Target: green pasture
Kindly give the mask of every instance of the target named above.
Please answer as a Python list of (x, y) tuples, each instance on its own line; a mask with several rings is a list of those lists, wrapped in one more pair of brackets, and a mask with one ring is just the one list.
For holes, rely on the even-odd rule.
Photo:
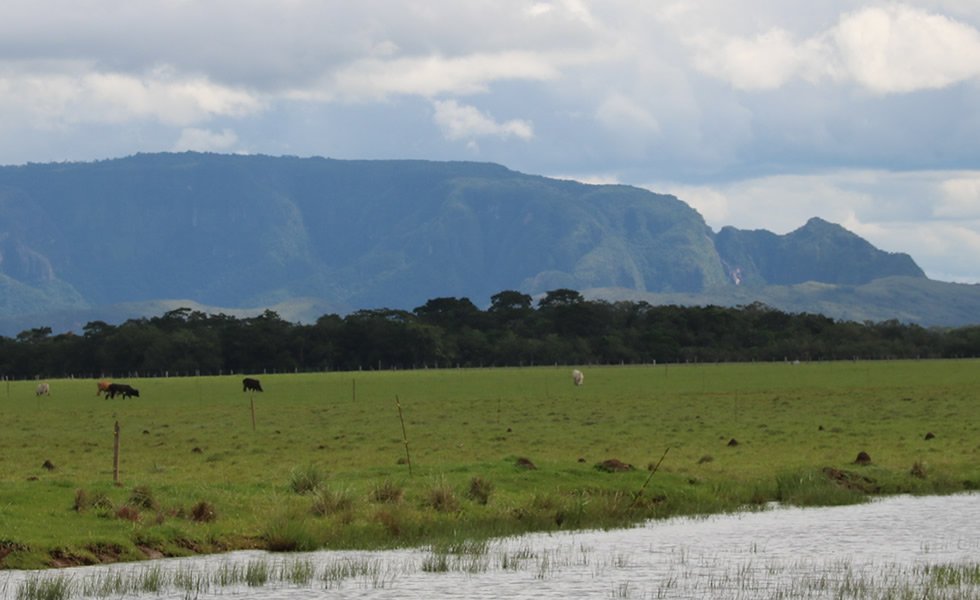
[[(139, 399), (96, 397), (96, 380), (49, 380), (51, 396), (35, 396), (36, 381), (0, 381), (0, 568), (30, 568), (255, 547), (288, 550), (436, 544), (537, 530), (627, 526), (642, 519), (752, 508), (773, 500), (805, 504), (853, 503), (875, 493), (948, 493), (980, 487), (980, 361), (964, 360), (577, 367), (585, 373), (585, 386), (572, 386), (571, 367), (468, 369), (258, 375), (266, 392), (242, 392), (241, 376), (119, 379), (141, 390)], [(633, 470), (612, 473), (595, 467), (610, 458), (634, 466)], [(113, 483), (114, 426), (120, 427), (118, 484)], [(860, 451), (870, 455), (870, 465), (853, 464)], [(516, 464), (521, 457), (534, 464), (534, 470)]]

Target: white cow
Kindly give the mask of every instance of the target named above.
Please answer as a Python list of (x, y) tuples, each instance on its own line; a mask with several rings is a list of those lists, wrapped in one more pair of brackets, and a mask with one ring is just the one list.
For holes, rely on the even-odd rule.
[(573, 382), (575, 386), (579, 386), (583, 385), (584, 380), (584, 376), (582, 372), (576, 369), (572, 371)]
[(50, 388), (48, 383), (39, 383), (36, 388), (36, 396), (45, 395), (50, 395)]

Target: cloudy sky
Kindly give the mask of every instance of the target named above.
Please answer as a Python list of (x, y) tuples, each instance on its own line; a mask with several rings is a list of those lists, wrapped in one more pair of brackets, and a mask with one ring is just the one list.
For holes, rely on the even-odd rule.
[(0, 14), (0, 164), (106, 159), (144, 152), (192, 150), (344, 158), (408, 158), (491, 161), (522, 172), (594, 182), (618, 182), (674, 194), (697, 209), (715, 231), (726, 225), (788, 233), (815, 216), (838, 223), (884, 250), (909, 253), (933, 280), (980, 283), (980, 0), (847, 1), (730, 0), (317, 0), (2, 0)]

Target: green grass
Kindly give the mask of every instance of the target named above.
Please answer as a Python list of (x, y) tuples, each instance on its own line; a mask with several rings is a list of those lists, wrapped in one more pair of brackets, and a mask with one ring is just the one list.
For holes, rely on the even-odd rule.
[[(947, 493), (980, 487), (980, 361), (920, 361), (664, 365), (640, 367), (577, 367), (587, 374), (585, 386), (572, 386), (571, 367), (263, 375), (264, 393), (242, 393), (239, 377), (131, 379), (141, 398), (108, 400), (95, 396), (95, 380), (52, 380), (50, 397), (35, 398), (33, 380), (0, 383), (0, 568), (29, 568), (182, 555), (242, 548), (385, 548), (558, 529), (626, 526), (641, 519), (736, 510), (774, 500), (811, 505), (859, 502), (869, 493)], [(119, 486), (113, 483), (113, 426), (120, 424)], [(636, 467), (611, 474), (593, 467), (610, 458)], [(410, 473), (395, 395), (401, 403), (412, 468)], [(862, 450), (871, 456), (871, 465), (853, 464)], [(645, 487), (650, 471), (668, 448), (662, 464)], [(517, 458), (528, 458), (537, 469), (517, 467)]]

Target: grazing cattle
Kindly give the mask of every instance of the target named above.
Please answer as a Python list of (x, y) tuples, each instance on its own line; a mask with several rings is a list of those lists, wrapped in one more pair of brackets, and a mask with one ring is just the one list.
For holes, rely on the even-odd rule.
[(108, 392), (111, 383), (107, 381), (100, 381), (96, 383), (98, 387), (97, 396), (101, 395), (104, 392)]
[(262, 392), (263, 390), (259, 381), (259, 380), (252, 378), (243, 378), (243, 392), (251, 390)]
[(573, 381), (574, 385), (579, 386), (583, 385), (584, 381), (584, 376), (582, 372), (576, 369), (572, 371)]
[(36, 396), (45, 395), (50, 395), (50, 388), (48, 383), (39, 383), (36, 388)]
[(123, 398), (138, 397), (140, 396), (139, 391), (127, 384), (122, 384), (110, 383), (106, 392), (108, 398), (113, 398), (117, 395), (121, 395)]

